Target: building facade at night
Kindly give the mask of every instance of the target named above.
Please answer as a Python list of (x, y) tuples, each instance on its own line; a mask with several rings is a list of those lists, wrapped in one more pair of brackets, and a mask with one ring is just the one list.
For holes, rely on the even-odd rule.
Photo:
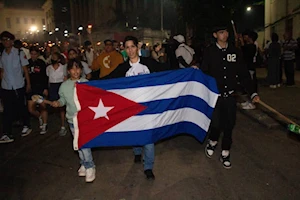
[(70, 8), (69, 10), (70, 5), (69, 1), (65, 0), (46, 0), (42, 7), (44, 10), (46, 17), (46, 23), (47, 31), (55, 31), (55, 28), (60, 28), (58, 29), (62, 31), (66, 30), (71, 31), (71, 23)]
[(120, 40), (126, 35), (130, 34), (135, 35), (147, 43), (153, 43), (159, 41), (161, 42), (166, 35), (161, 30), (161, 0), (112, 0), (108, 1), (104, 0), (70, 0), (70, 6), (72, 30), (73, 33), (77, 33), (79, 27), (81, 26), (85, 28), (89, 25), (93, 26), (92, 37), (95, 40), (100, 41), (106, 38), (110, 38)]
[(299, 0), (266, 0), (265, 3), (265, 41), (270, 40), (271, 34), (273, 33), (277, 33), (281, 41), (282, 39), (283, 41), (283, 35), (286, 31), (292, 33), (292, 37), (295, 39), (299, 37), (300, 37), (300, 4)]
[(43, 26), (46, 22), (46, 18), (45, 13), (42, 8), (40, 9), (30, 9), (6, 7), (3, 2), (0, 1), (0, 32), (5, 31), (5, 30), (10, 32), (14, 34), (17, 38), (21, 39), (27, 37), (34, 37), (35, 34), (40, 34), (43, 30)]

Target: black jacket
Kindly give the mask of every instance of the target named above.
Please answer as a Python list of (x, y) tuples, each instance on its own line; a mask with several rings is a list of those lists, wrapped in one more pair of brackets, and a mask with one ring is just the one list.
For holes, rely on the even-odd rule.
[[(150, 71), (150, 73), (163, 71), (168, 70), (166, 65), (165, 65), (154, 60), (150, 58), (144, 57), (140, 57), (140, 63), (146, 66), (147, 66)], [(108, 79), (124, 77), (126, 76), (126, 72), (131, 68), (129, 61), (129, 60), (121, 64), (113, 71), (108, 75), (104, 77), (101, 78), (101, 80), (104, 79)]]
[(225, 95), (237, 90), (238, 82), (238, 78), (242, 85), (245, 89), (249, 95), (254, 96), (255, 92), (254, 86), (248, 70), (243, 59), (241, 51), (234, 46), (229, 44), (226, 49), (221, 49), (215, 44), (207, 48), (204, 53), (203, 60), (201, 67), (204, 73), (206, 73), (216, 79), (217, 85), (220, 93)]

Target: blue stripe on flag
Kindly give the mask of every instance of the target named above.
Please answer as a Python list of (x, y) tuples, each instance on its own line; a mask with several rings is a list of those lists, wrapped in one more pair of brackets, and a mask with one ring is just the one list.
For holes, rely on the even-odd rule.
[(101, 88), (105, 90), (125, 89), (151, 86), (156, 86), (161, 85), (179, 83), (177, 82), (195, 81), (199, 82), (203, 84), (213, 92), (218, 93), (217, 85), (216, 84), (215, 79), (205, 74), (200, 70), (190, 68), (182, 69), (170, 71), (161, 72), (142, 75), (136, 76), (113, 79), (98, 81), (91, 81), (80, 84), (88, 84), (88, 85)]
[(209, 106), (203, 99), (193, 96), (188, 95), (186, 96), (181, 96), (176, 98), (159, 100), (144, 103), (140, 103), (148, 108), (145, 109), (145, 110), (138, 114), (136, 115), (155, 114), (162, 113), (169, 110), (174, 110), (187, 107), (192, 108), (199, 111), (204, 114), (209, 118), (211, 118), (212, 114), (212, 113), (214, 109)]
[(178, 122), (180, 123), (165, 126), (160, 128), (142, 131), (120, 132), (106, 132), (100, 135), (93, 139), (89, 142), (85, 144), (82, 148), (102, 147), (119, 146), (143, 146), (147, 144), (154, 143), (160, 140), (168, 138), (176, 135), (183, 134), (187, 133), (194, 136), (198, 141), (203, 142), (206, 136), (207, 132), (196, 125), (190, 122)]

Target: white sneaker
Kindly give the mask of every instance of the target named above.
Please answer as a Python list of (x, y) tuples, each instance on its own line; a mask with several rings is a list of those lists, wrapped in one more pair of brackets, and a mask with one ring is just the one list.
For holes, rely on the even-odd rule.
[(86, 169), (86, 174), (85, 181), (88, 183), (93, 182), (95, 180), (96, 176), (96, 169), (94, 168), (90, 168)]
[(24, 126), (22, 130), (21, 136), (24, 137), (28, 135), (32, 132), (32, 129), (31, 129), (26, 126)]
[(269, 87), (273, 89), (276, 89), (277, 85), (270, 85)]
[(241, 103), (242, 109), (247, 110), (255, 109), (256, 108), (255, 105), (254, 105), (251, 103), (247, 101), (248, 102)]
[(41, 116), (37, 119), (39, 120), (39, 126), (41, 130), (43, 127), (43, 120)]
[(14, 139), (9, 137), (10, 136), (4, 135), (0, 138), (0, 143), (10, 143), (14, 141)]
[(65, 127), (61, 127), (61, 128), (59, 132), (59, 136), (65, 136), (67, 133), (67, 131)]
[(40, 134), (43, 135), (47, 133), (47, 124), (43, 124), (41, 129)]
[(86, 175), (86, 170), (84, 166), (82, 164), (81, 166), (78, 170), (78, 175), (81, 177), (85, 177)]

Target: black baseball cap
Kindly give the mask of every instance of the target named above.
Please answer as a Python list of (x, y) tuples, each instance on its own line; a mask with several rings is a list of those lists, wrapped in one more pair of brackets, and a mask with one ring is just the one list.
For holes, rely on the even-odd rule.
[(214, 27), (213, 28), (213, 33), (217, 33), (217, 32), (222, 30), (226, 30), (229, 28), (225, 25), (218, 25)]

